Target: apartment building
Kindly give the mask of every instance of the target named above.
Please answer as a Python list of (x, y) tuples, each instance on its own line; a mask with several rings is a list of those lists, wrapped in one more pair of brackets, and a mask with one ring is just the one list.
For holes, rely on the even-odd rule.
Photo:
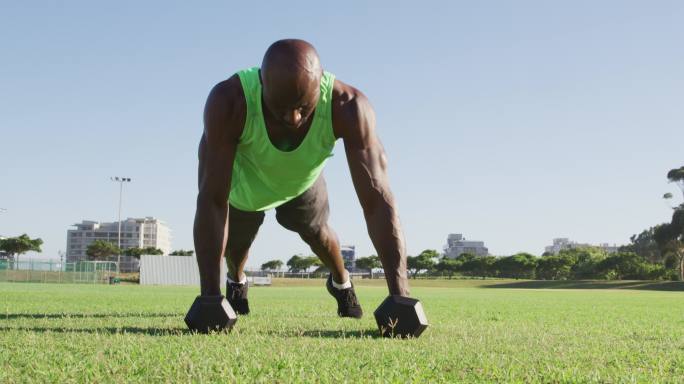
[[(167, 256), (171, 249), (171, 240), (170, 231), (164, 222), (153, 217), (129, 218), (121, 222), (121, 249), (152, 247), (161, 249)], [(67, 230), (66, 262), (75, 262), (87, 259), (86, 250), (89, 245), (96, 240), (102, 240), (118, 244), (118, 238), (119, 222), (101, 222), (84, 220), (80, 223), (74, 224), (75, 229)]]
[(466, 240), (462, 234), (449, 234), (447, 238), (447, 244), (444, 248), (444, 255), (450, 258), (455, 258), (464, 253), (468, 253), (480, 256), (485, 256), (489, 255), (488, 249), (485, 245), (483, 241), (472, 241)]

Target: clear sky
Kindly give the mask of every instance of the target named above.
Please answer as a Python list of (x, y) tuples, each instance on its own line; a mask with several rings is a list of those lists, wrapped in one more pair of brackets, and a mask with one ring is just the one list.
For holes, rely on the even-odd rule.
[[(210, 87), (241, 69), (259, 64), (267, 45), (280, 38), (302, 38), (316, 45), (325, 68), (366, 93), (376, 109), (379, 134), (389, 156), (390, 180), (399, 208), (410, 255), (425, 249), (441, 249), (448, 233), (463, 233), (468, 239), (483, 240), (495, 256), (527, 251), (539, 255), (555, 236), (591, 243), (626, 243), (632, 235), (671, 216), (660, 196), (671, 191), (680, 203), (682, 194), (664, 178), (668, 169), (684, 165), (684, 1), (539, 1), (400, 1), (288, 2), (82, 1), (1, 2), (0, 9), (0, 203), (0, 235), (15, 236), (24, 233), (45, 240), (41, 258), (54, 257), (66, 246), (66, 229), (80, 220), (116, 221), (118, 188), (110, 176), (130, 176), (134, 181), (124, 187), (124, 217), (154, 216), (165, 221), (173, 230), (173, 249), (191, 248), (196, 185), (197, 145), (202, 129), (202, 108)], [(360, 257), (374, 253), (346, 165), (341, 141), (325, 171), (331, 202), (331, 222), (343, 244), (356, 244)], [(266, 260), (311, 252), (296, 234), (279, 227), (270, 211), (253, 247), (248, 265), (257, 266)]]

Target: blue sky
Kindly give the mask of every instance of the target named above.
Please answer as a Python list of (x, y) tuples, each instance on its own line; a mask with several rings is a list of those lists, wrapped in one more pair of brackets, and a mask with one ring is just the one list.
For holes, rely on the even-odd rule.
[[(379, 134), (388, 153), (390, 178), (404, 228), (409, 254), (443, 247), (448, 233), (463, 233), (469, 239), (484, 240), (494, 255), (525, 251), (540, 254), (555, 236), (586, 242), (627, 243), (630, 235), (668, 219), (671, 213), (659, 197), (670, 191), (681, 201), (681, 192), (664, 178), (668, 169), (684, 165), (682, 152), (684, 112), (684, 3), (677, 1), (592, 1), (382, 2), (348, 1), (331, 6), (320, 2), (253, 4), (246, 2), (22, 2), (0, 4), (0, 184), (0, 235), (11, 236), (27, 233), (46, 241), (40, 258), (53, 257), (66, 246), (66, 229), (82, 220), (116, 221), (118, 189), (109, 176), (128, 176), (134, 181), (125, 188), (123, 216), (155, 216), (167, 222), (173, 231), (173, 248), (191, 248), (196, 184), (196, 147), (202, 128), (202, 108), (210, 87), (240, 69), (259, 64), (266, 47), (278, 38), (303, 38), (316, 45), (325, 68), (366, 93), (376, 109)], [(340, 141), (325, 171), (331, 201), (331, 222), (343, 244), (356, 244), (360, 256), (374, 253), (350, 179)], [(279, 227), (270, 211), (253, 247), (248, 265), (257, 266), (266, 260), (311, 252), (295, 234)]]

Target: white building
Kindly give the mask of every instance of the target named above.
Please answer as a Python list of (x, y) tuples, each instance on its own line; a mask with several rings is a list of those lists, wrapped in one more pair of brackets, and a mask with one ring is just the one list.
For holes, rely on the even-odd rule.
[(554, 238), (553, 241), (553, 245), (545, 247), (545, 253), (552, 254), (558, 254), (562, 250), (576, 249), (587, 248), (599, 248), (609, 253), (618, 253), (618, 245), (610, 245), (606, 243), (603, 243), (599, 245), (594, 245), (583, 243), (579, 243), (571, 241), (567, 238)]
[[(161, 221), (152, 217), (143, 218), (129, 218), (121, 222), (121, 249), (135, 248), (154, 247), (162, 250), (167, 256), (171, 249), (169, 228)], [(96, 240), (108, 241), (114, 244), (118, 244), (118, 222), (101, 223), (94, 221), (84, 221), (79, 224), (73, 224), (77, 228), (67, 230), (67, 239), (66, 262), (74, 262), (87, 259), (86, 250), (89, 245)]]
[(355, 258), (356, 260), (355, 245), (340, 245), (340, 249), (344, 262), (345, 268), (350, 271), (353, 271), (355, 267)]
[(468, 253), (480, 256), (486, 256), (489, 254), (488, 250), (485, 246), (483, 241), (467, 241), (462, 234), (449, 234), (447, 240), (447, 244), (444, 248), (444, 255), (450, 258), (455, 258), (464, 253)]

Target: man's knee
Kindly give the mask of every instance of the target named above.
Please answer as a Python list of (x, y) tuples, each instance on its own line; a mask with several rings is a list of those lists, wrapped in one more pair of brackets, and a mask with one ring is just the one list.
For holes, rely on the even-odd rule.
[(298, 231), (299, 236), (309, 245), (321, 245), (327, 242), (327, 240), (329, 237), (329, 230), (327, 225), (320, 225), (318, 226), (307, 226)]

